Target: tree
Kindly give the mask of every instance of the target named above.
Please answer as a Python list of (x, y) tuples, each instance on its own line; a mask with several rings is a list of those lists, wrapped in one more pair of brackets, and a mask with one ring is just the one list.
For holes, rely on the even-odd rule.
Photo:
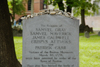
[[(80, 32), (84, 32), (84, 31), (87, 31), (90, 32), (90, 28), (85, 24), (85, 15), (93, 15), (94, 14), (94, 12), (97, 12), (98, 13), (99, 6), (93, 2), (93, 3), (91, 3), (91, 0), (89, 0), (87, 1), (87, 0), (80, 0), (78, 3), (80, 4), (77, 7), (75, 7), (75, 9), (74, 9), (74, 13), (77, 16), (81, 15), (81, 25), (80, 25)], [(100, 0), (98, 0), (99, 2)], [(87, 28), (87, 30), (85, 30)], [(94, 0), (97, 1), (97, 0)], [(88, 28), (87, 27), (88, 27)]]
[(70, 13), (72, 12), (72, 7), (76, 7), (76, 6), (78, 2), (78, 0), (65, 0), (66, 2), (67, 8), (67, 12), (71, 12)]
[(15, 50), (14, 46), (13, 37), (11, 26), (10, 17), (7, 3), (7, 0), (0, 0), (0, 67), (21, 67), (21, 65), (18, 61), (15, 54)]
[(31, 0), (31, 15), (35, 14), (34, 13), (34, 0)]
[[(49, 4), (53, 4), (53, 6), (58, 5), (59, 9), (63, 11), (64, 11), (64, 7), (63, 0), (49, 0), (45, 0), (45, 4)], [(49, 1), (49, 3), (47, 2)]]
[(72, 7), (73, 1), (69, 0), (66, 1), (67, 7), (67, 12), (71, 12), (70, 13), (72, 12)]
[(62, 0), (55, 0), (58, 5), (59, 9), (63, 11), (64, 11), (64, 5)]
[[(45, 2), (49, 1), (49, 4), (53, 4), (54, 6), (57, 5), (58, 5), (58, 8), (63, 11), (66, 9), (68, 10), (66, 11), (71, 13), (72, 11), (72, 7), (74, 7), (78, 6), (78, 0), (45, 0)], [(68, 7), (64, 7), (63, 1), (65, 1), (65, 2), (67, 6)]]
[(25, 8), (23, 2), (22, 4), (23, 0), (8, 0), (8, 3), (10, 14), (13, 16), (12, 19), (14, 22), (15, 14), (20, 15), (26, 14), (25, 13)]
[[(55, 6), (57, 4), (58, 4), (62, 5), (59, 7), (59, 5), (58, 6), (61, 11), (62, 9), (64, 12), (65, 7), (64, 9), (64, 5), (61, 4), (63, 4), (62, 1), (65, 1), (67, 6), (66, 9), (67, 7), (67, 12), (71, 12), (70, 13), (72, 12), (72, 7), (76, 8), (75, 9), (74, 13), (75, 12), (74, 14), (78, 14), (81, 15), (81, 21), (80, 30), (81, 28), (83, 33), (85, 29), (85, 27), (88, 27), (89, 30), (89, 28), (85, 23), (85, 15), (89, 15), (94, 13), (92, 12), (98, 12), (99, 7), (98, 6), (98, 5), (93, 2), (93, 4), (90, 2), (93, 0), (49, 0), (50, 4), (53, 4)], [(96, 2), (100, 1), (100, 0), (95, 0)], [(61, 9), (60, 8), (61, 6), (63, 8)], [(48, 0), (46, 0), (46, 1), (47, 1)]]

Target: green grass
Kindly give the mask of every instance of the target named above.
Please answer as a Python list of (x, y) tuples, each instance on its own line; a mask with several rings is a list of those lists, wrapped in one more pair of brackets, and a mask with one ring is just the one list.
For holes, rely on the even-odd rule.
[[(84, 33), (80, 33), (79, 36), (84, 36)], [(90, 35), (94, 35), (96, 33), (89, 33)]]
[(86, 38), (83, 36), (80, 37), (79, 42), (79, 51), (80, 63), (80, 67), (100, 67), (100, 36), (94, 35), (93, 34), (90, 38)]
[(15, 50), (16, 52), (17, 58), (21, 63), (22, 61), (22, 37), (14, 37)]
[[(91, 35), (90, 38), (85, 38), (83, 33), (81, 33), (79, 39), (79, 56), (80, 60), (79, 61), (80, 67), (100, 67), (100, 36), (95, 35)], [(22, 59), (22, 37), (14, 37), (15, 45), (15, 49), (16, 47), (15, 51), (16, 49), (17, 58), (21, 63)]]

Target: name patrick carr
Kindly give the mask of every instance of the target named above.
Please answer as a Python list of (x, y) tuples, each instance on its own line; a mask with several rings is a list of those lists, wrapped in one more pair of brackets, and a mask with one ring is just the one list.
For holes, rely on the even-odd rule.
[(66, 46), (53, 46), (55, 47), (49, 46), (35, 46), (35, 49), (66, 49)]

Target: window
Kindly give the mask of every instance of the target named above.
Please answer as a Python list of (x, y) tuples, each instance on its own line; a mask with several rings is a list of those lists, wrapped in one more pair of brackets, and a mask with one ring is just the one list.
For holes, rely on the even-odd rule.
[(31, 10), (31, 0), (28, 0), (28, 10)]

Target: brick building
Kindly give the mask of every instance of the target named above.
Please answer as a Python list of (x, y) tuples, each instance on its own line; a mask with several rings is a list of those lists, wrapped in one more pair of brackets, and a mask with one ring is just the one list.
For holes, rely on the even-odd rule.
[[(39, 11), (47, 8), (48, 7), (44, 4), (44, 0), (33, 0), (34, 2), (33, 6), (34, 8), (34, 13), (36, 13), (41, 12)], [(25, 8), (26, 10), (25, 14), (27, 15), (31, 15), (31, 0), (28, 0), (27, 3), (25, 2), (22, 3), (25, 4)], [(15, 19), (17, 20), (21, 17), (24, 16), (22, 15), (18, 16), (20, 15), (15, 15)]]

